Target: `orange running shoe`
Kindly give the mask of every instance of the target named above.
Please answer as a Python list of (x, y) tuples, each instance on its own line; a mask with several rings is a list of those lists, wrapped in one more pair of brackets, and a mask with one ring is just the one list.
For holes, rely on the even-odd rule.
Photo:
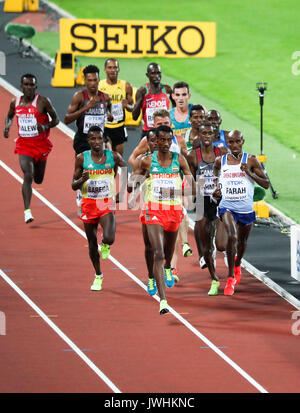
[(224, 289), (224, 295), (230, 296), (234, 294), (235, 279), (232, 277), (228, 277), (227, 280), (226, 285)]
[(240, 283), (241, 275), (241, 265), (237, 266), (234, 266), (234, 270), (235, 282), (235, 286), (238, 285), (239, 281)]

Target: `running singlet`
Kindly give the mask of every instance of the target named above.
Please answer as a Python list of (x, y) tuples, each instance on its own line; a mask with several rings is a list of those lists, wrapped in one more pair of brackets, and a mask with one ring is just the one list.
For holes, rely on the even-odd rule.
[[(145, 199), (145, 203), (153, 203), (161, 205), (168, 205), (172, 207), (176, 206), (180, 206), (182, 209), (182, 195), (176, 195), (172, 193), (171, 194), (172, 190), (182, 190), (182, 181), (180, 173), (180, 167), (178, 159), (178, 154), (172, 151), (172, 161), (169, 167), (163, 168), (159, 163), (157, 157), (158, 151), (153, 151), (152, 159), (149, 178), (146, 180), (147, 184)], [(162, 195), (161, 192), (161, 188), (165, 188), (170, 190), (169, 193)]]
[[(184, 138), (186, 143), (188, 154), (193, 148), (193, 142), (190, 141), (190, 137), (191, 131), (193, 129), (188, 129), (185, 134)], [(199, 136), (195, 136), (194, 139), (198, 137)], [(201, 145), (201, 142), (200, 143)]]
[(150, 88), (149, 83), (144, 85), (146, 88), (146, 93), (142, 105), (142, 109), (143, 119), (144, 123), (143, 130), (146, 131), (152, 128), (154, 124), (153, 119), (153, 114), (158, 110), (162, 109), (169, 110), (170, 102), (169, 98), (167, 94), (163, 85), (161, 85), (161, 90), (160, 94), (150, 94)]
[(189, 104), (188, 114), (186, 120), (182, 122), (178, 122), (175, 118), (175, 109), (177, 108), (172, 108), (170, 111), (170, 119), (172, 123), (171, 128), (173, 129), (173, 133), (176, 135), (185, 135), (187, 131), (191, 129), (193, 127), (192, 126), (189, 119), (190, 119), (190, 111), (193, 104)]
[(227, 162), (227, 158), (228, 154), (223, 155), (221, 159), (221, 167), (219, 183), (221, 184), (222, 198), (218, 208), (226, 208), (238, 213), (249, 213), (253, 212), (254, 181), (243, 171), (240, 169), (241, 163), (247, 163), (248, 155), (247, 153), (243, 153), (240, 164), (234, 165), (229, 165)]
[(37, 125), (41, 124), (45, 125), (49, 123), (49, 118), (47, 114), (43, 114), (38, 112), (37, 107), (37, 101), (40, 95), (36, 94), (29, 107), (20, 106), (21, 96), (17, 96), (15, 104), (15, 112), (17, 119), (18, 134), (19, 138), (42, 139), (48, 138), (50, 131), (49, 129), (42, 132), (38, 132)]
[(218, 140), (213, 142), (213, 146), (218, 147), (222, 147), (222, 146), (228, 149), (228, 146), (226, 142), (226, 139), (224, 130), (220, 130), (219, 132), (220, 132), (219, 138)]
[(111, 96), (111, 112), (114, 118), (112, 122), (108, 122), (106, 118), (105, 127), (110, 128), (116, 128), (124, 125), (125, 121), (125, 114), (124, 110), (122, 106), (122, 99), (126, 99), (126, 81), (122, 80), (118, 80), (116, 84), (111, 85), (107, 83), (106, 79), (99, 81), (99, 90)]
[[(196, 149), (196, 154), (198, 166), (196, 173), (196, 181), (200, 178), (204, 178), (204, 184), (202, 188), (201, 189), (201, 195), (204, 196), (211, 196), (214, 191), (214, 177), (213, 170), (214, 162), (210, 162), (208, 163), (204, 161), (202, 155), (201, 149), (200, 147)], [(214, 147), (215, 156), (217, 157), (220, 156), (220, 151), (218, 147)]]
[(91, 155), (91, 150), (83, 151), (84, 160), (83, 165), (83, 170), (87, 170), (89, 173), (89, 179), (85, 182), (83, 184), (81, 189), (83, 198), (94, 199), (102, 199), (113, 198), (114, 194), (114, 160), (112, 152), (108, 150), (104, 150), (106, 157), (106, 162), (102, 164), (98, 164), (93, 161)]
[[(91, 126), (99, 126), (104, 132), (104, 127), (107, 110), (107, 103), (104, 99), (103, 93), (98, 91), (98, 97), (100, 95), (101, 101), (96, 103), (94, 107), (84, 112), (76, 121), (76, 125), (78, 129), (78, 134), (82, 136), (82, 135), (86, 137), (88, 131)], [(84, 106), (89, 102), (89, 98), (86, 90), (82, 91), (84, 97), (84, 101), (83, 106)]]

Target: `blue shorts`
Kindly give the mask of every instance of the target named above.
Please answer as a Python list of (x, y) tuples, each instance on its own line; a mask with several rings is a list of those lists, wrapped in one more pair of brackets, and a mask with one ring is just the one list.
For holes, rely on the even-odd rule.
[(223, 216), (225, 212), (230, 212), (237, 224), (245, 225), (249, 225), (253, 223), (256, 219), (256, 216), (255, 211), (254, 211), (250, 213), (238, 213), (231, 210), (227, 208), (218, 208), (218, 215), (221, 221), (222, 221), (222, 216)]

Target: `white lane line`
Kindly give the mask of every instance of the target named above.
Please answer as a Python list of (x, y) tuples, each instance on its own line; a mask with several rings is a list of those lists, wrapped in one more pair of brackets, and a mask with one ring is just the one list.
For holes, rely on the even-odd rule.
[[(258, 390), (262, 393), (268, 393), (266, 389), (263, 387), (254, 379), (232, 360), (227, 356), (217, 347), (208, 339), (187, 321), (182, 317), (171, 307), (169, 307), (171, 313), (175, 317), (187, 328), (200, 339), (205, 343), (219, 356), (242, 376), (246, 380)], [(86, 239), (86, 234), (57, 208), (43, 196), (34, 189), (32, 190), (33, 194), (41, 200), (46, 205), (69, 225), (81, 235)], [(142, 288), (147, 291), (146, 285), (126, 268), (117, 260), (111, 256), (108, 258)], [(15, 179), (21, 183), (23, 183), (23, 179), (20, 177), (9, 167), (2, 161), (0, 159), (0, 166), (14, 177)], [(157, 295), (152, 297), (159, 302), (159, 298)]]
[(21, 297), (55, 332), (63, 340), (67, 343), (72, 350), (76, 352), (79, 357), (94, 371), (99, 378), (105, 382), (108, 387), (116, 393), (122, 393), (107, 376), (79, 349), (77, 345), (68, 338), (49, 318), (13, 281), (0, 269), (0, 275)]

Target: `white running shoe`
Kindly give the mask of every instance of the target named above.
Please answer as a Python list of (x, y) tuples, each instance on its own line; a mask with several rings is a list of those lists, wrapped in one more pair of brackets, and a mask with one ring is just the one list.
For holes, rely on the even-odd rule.
[(26, 224), (32, 222), (34, 219), (31, 213), (31, 211), (32, 210), (28, 209), (24, 211), (24, 219)]

